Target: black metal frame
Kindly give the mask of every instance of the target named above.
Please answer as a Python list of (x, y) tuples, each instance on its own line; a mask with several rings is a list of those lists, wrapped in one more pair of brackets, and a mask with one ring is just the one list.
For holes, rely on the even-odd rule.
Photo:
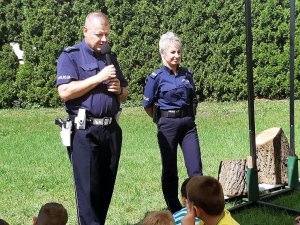
[[(228, 210), (232, 212), (239, 210), (244, 207), (255, 206), (265, 206), (270, 207), (274, 209), (281, 210), (293, 215), (300, 215), (300, 211), (298, 210), (276, 205), (268, 202), (264, 202), (263, 200), (282, 194), (288, 193), (294, 190), (295, 183), (294, 181), (292, 187), (288, 187), (282, 186), (282, 190), (276, 190), (276, 192), (271, 193), (264, 196), (259, 196), (258, 183), (257, 171), (256, 152), (255, 129), (254, 104), (253, 68), (252, 49), (253, 40), (251, 24), (251, 0), (245, 0), (245, 11), (246, 33), (246, 44), (247, 66), (248, 99), (248, 106), (249, 128), (250, 147), (250, 151), (252, 159), (252, 168), (247, 170), (248, 186), (248, 199), (241, 204), (240, 204)], [(290, 150), (289, 155), (293, 157), (295, 154), (295, 146), (294, 123), (294, 46), (295, 24), (295, 0), (290, 0)], [(298, 182), (298, 172), (297, 174), (297, 184)]]

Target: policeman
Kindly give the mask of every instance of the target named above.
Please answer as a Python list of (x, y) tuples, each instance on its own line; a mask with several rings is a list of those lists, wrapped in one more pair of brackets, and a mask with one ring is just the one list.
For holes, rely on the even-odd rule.
[(101, 54), (103, 49), (107, 45), (109, 38), (110, 24), (107, 16), (100, 12), (92, 12), (86, 18), (85, 23), (83, 28), (84, 40), (80, 43), (65, 49), (59, 57), (57, 65), (57, 83), (59, 96), (65, 101), (65, 106), (70, 118), (74, 123), (69, 154), (73, 169), (78, 217), (79, 224), (84, 225), (95, 225), (104, 224), (114, 187), (120, 155), (122, 140), (122, 132), (116, 120), (116, 117), (120, 109), (120, 102), (126, 100), (128, 95), (127, 83), (120, 69), (115, 55), (107, 53), (106, 55)]
[[(160, 149), (162, 164), (162, 190), (167, 205), (171, 212), (173, 213), (181, 209), (182, 207), (178, 198), (178, 182), (177, 159), (177, 146), (180, 145), (182, 150), (189, 178), (198, 175), (202, 175), (202, 166), (199, 142), (196, 126), (194, 120), (195, 114), (193, 108), (193, 100), (195, 97), (195, 87), (193, 82), (192, 73), (188, 70), (179, 66), (181, 58), (181, 51), (182, 45), (179, 37), (172, 32), (168, 32), (160, 37), (159, 48), (163, 64), (163, 67), (155, 71), (147, 77), (144, 92), (143, 106), (147, 114), (151, 117), (157, 117), (157, 131), (158, 142)], [(159, 109), (153, 110), (156, 101)]]

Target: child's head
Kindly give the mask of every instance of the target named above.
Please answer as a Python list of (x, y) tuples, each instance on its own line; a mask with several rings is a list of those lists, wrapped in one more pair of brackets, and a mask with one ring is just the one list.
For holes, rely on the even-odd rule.
[(213, 216), (221, 214), (223, 212), (225, 205), (223, 190), (221, 185), (219, 181), (212, 177), (208, 176), (196, 176), (192, 178), (191, 178), (187, 185), (187, 190), (188, 200), (193, 203), (193, 205), (197, 207), (197, 208), (201, 208), (206, 214)]
[(9, 225), (8, 222), (7, 223), (4, 219), (0, 219), (0, 225)]
[(53, 202), (49, 202), (42, 206), (37, 217), (34, 217), (34, 225), (41, 225), (45, 224), (49, 225), (53, 224), (58, 225), (63, 225), (67, 224), (68, 219), (68, 215), (67, 211), (63, 206), (62, 204), (57, 203)]
[(187, 189), (186, 189), (188, 181), (189, 183), (190, 178), (188, 178), (184, 180), (181, 187), (181, 196), (183, 205), (187, 206), (186, 205), (187, 193)]
[(172, 213), (170, 211), (164, 210), (160, 210), (162, 211), (155, 211), (151, 212), (145, 216), (145, 218), (138, 224), (143, 225), (175, 225)]

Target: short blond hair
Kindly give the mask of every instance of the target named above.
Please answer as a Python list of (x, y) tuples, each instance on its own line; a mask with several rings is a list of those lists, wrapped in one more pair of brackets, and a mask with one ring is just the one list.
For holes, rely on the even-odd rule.
[(182, 49), (182, 44), (180, 39), (179, 36), (174, 33), (170, 31), (168, 31), (160, 37), (159, 46), (159, 52), (160, 52), (163, 65), (167, 66), (167, 63), (163, 55), (164, 55), (164, 51), (173, 46), (174, 46), (180, 50)]
[(170, 31), (169, 31), (162, 35), (161, 35), (159, 43), (159, 52), (161, 53), (165, 50), (174, 45), (180, 49), (182, 48), (182, 43), (179, 37), (179, 36), (174, 33)]

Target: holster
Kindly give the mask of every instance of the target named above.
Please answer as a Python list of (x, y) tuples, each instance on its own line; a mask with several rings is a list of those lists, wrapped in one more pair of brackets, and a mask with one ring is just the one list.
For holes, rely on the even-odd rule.
[(153, 116), (153, 122), (156, 123), (157, 123), (160, 117), (160, 108), (158, 103), (156, 102), (155, 102), (152, 109), (153, 111), (152, 110)]
[(73, 126), (73, 121), (72, 121), (69, 119), (68, 119), (65, 121), (64, 121), (60, 118), (56, 118), (55, 120), (55, 124), (59, 126), (61, 128), (60, 135), (62, 143), (64, 146), (69, 147), (71, 146), (71, 137)]
[(71, 138), (73, 122), (71, 120), (67, 120), (63, 126), (60, 128), (62, 128), (60, 134), (62, 142), (65, 147), (70, 147), (71, 145)]

